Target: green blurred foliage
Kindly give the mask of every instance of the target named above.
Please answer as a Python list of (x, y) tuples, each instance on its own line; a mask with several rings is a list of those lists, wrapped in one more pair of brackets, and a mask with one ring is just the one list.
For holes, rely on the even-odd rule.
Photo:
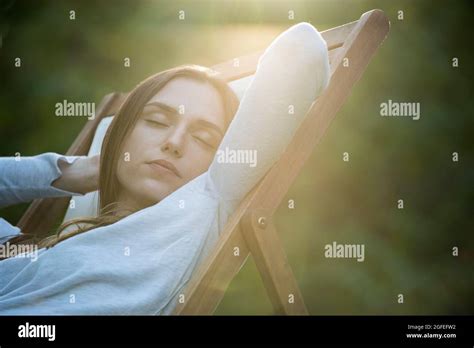
[[(276, 214), (276, 224), (310, 314), (473, 314), (473, 243), (472, 204), (473, 200), (472, 139), (472, 60), (471, 7), (469, 1), (348, 1), (93, 1), (21, 1), (7, 0), (0, 3), (0, 30), (2, 37), (0, 64), (0, 156), (11, 156), (18, 152), (25, 156), (51, 151), (63, 154), (88, 119), (84, 118), (55, 118), (54, 104), (63, 100), (99, 103), (104, 95), (113, 91), (128, 91), (148, 75), (179, 64), (192, 63), (208, 66), (265, 48), (277, 34), (296, 22), (307, 21), (323, 30), (358, 19), (362, 13), (375, 8), (383, 9), (391, 21), (391, 31), (285, 198), (295, 200), (295, 209), (289, 209), (285, 200)], [(231, 284), (216, 314), (272, 314), (272, 308), (253, 260), (249, 260)], [(380, 103), (388, 101), (421, 102), (421, 119), (417, 121), (402, 117), (380, 117)], [(333, 242), (365, 245), (365, 261), (324, 258), (324, 246)], [(1, 216), (15, 224), (27, 206), (23, 204), (1, 210)], [(22, 68), (14, 68), (14, 57), (22, 57)], [(459, 247), (460, 255), (454, 258), (451, 253), (453, 245)], [(178, 21), (178, 10), (185, 10), (186, 20)], [(123, 68), (124, 57), (131, 58), (131, 68)], [(452, 68), (452, 57), (459, 57), (459, 68)], [(453, 151), (459, 152), (460, 162), (451, 161)], [(76, 10), (76, 21), (69, 20), (69, 10)], [(397, 199), (404, 199), (404, 210), (397, 209)], [(404, 294), (405, 303), (397, 304), (397, 294)], [(288, 10), (295, 11), (295, 21), (288, 20)], [(350, 152), (350, 162), (344, 162), (341, 155)], [(404, 20), (397, 20), (398, 10), (404, 11)]]

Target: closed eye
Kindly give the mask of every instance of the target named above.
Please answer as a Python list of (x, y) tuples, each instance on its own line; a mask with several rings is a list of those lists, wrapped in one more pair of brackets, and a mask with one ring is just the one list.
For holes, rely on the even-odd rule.
[(199, 142), (208, 147), (212, 149), (215, 149), (215, 146), (196, 136), (193, 136), (194, 140), (195, 139)]
[(144, 120), (153, 126), (156, 127), (164, 128), (168, 128), (170, 126), (164, 123), (153, 120), (146, 119), (148, 120)]

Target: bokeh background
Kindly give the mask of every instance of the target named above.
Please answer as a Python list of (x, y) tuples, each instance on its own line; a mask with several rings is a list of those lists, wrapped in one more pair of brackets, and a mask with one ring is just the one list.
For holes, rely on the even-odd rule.
[[(276, 35), (297, 22), (306, 21), (323, 30), (358, 19), (362, 13), (375, 8), (383, 9), (391, 21), (391, 31), (289, 192), (276, 215), (276, 224), (310, 314), (474, 314), (473, 235), (473, 138), (472, 7), (468, 1), (364, 1), (360, 0), (306, 1), (26, 1), (2, 0), (0, 4), (0, 31), (3, 39), (0, 55), (0, 156), (12, 156), (17, 152), (25, 156), (52, 151), (64, 154), (88, 118), (83, 117), (54, 117), (54, 104), (63, 100), (99, 103), (104, 95), (113, 91), (128, 91), (146, 76), (186, 62), (208, 66), (265, 48)], [(216, 314), (273, 314), (254, 261), (250, 258), (230, 286)], [(380, 117), (380, 103), (388, 101), (421, 102), (421, 120), (415, 121), (408, 117)], [(358, 262), (353, 259), (328, 259), (324, 257), (324, 246), (333, 242), (365, 245), (365, 262)], [(29, 204), (0, 209), (0, 215), (15, 224)], [(14, 68), (15, 57), (22, 57), (22, 68)], [(178, 10), (185, 10), (186, 20), (178, 20)], [(397, 209), (397, 199), (404, 199), (404, 210)], [(452, 57), (459, 58), (459, 68), (452, 67)], [(343, 152), (350, 152), (350, 162), (343, 162)], [(452, 162), (452, 152), (459, 152), (459, 162)], [(124, 68), (124, 57), (130, 57), (131, 67)], [(286, 200), (295, 200), (295, 209), (289, 209)], [(404, 304), (397, 303), (397, 294), (404, 294)], [(453, 246), (459, 247), (459, 257), (452, 256)], [(75, 21), (69, 19), (69, 10), (77, 12)], [(289, 10), (294, 10), (295, 20), (288, 20)], [(404, 12), (404, 20), (397, 19), (399, 9)]]

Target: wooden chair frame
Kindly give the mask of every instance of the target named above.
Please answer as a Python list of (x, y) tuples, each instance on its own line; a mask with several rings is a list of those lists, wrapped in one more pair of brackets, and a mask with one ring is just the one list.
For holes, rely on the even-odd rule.
[[(184, 300), (177, 304), (174, 314), (212, 314), (222, 299), (229, 284), (244, 264), (248, 256), (252, 254), (276, 314), (308, 314), (303, 298), (288, 262), (273, 222), (271, 218), (293, 182), (338, 111), (345, 101), (354, 85), (360, 78), (373, 55), (388, 34), (390, 23), (382, 10), (373, 10), (362, 14), (361, 19), (321, 32), (328, 45), (331, 68), (331, 81), (324, 93), (314, 102), (285, 152), (259, 183), (249, 192), (229, 219), (216, 246), (195, 272), (187, 285), (183, 295)], [(70, 198), (48, 198), (33, 201), (18, 223), (23, 232), (42, 237), (46, 236), (64, 214)], [(88, 121), (67, 152), (67, 155), (87, 155), (97, 126), (103, 117), (115, 113), (126, 97), (127, 93), (111, 93), (103, 98), (97, 110), (96, 119)], [(221, 77), (229, 82), (255, 73), (261, 51), (239, 58), (239, 66), (234, 66), (234, 59), (211, 67), (220, 73)], [(240, 254), (235, 257), (236, 246)]]

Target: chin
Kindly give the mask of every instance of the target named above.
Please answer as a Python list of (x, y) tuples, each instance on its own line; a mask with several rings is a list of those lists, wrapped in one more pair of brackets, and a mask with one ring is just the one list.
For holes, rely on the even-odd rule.
[(177, 189), (168, 183), (155, 180), (146, 180), (140, 191), (140, 197), (143, 197), (143, 201), (148, 202), (148, 206), (155, 204), (162, 200)]

